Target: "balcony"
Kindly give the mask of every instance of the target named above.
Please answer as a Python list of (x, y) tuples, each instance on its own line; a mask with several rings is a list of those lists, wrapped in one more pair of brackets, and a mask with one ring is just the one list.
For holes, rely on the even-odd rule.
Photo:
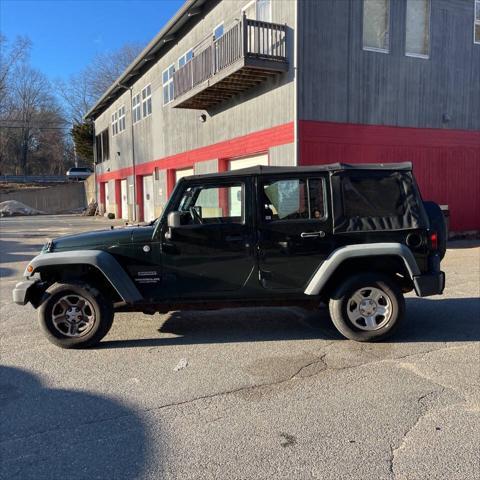
[(173, 81), (174, 85), (174, 98), (172, 108), (181, 108), (207, 110), (267, 80), (272, 77), (288, 70), (288, 64), (286, 56), (286, 26), (272, 23), (248, 19), (244, 17), (218, 39), (211, 41), (207, 47), (196, 53), (190, 61), (174, 73)]

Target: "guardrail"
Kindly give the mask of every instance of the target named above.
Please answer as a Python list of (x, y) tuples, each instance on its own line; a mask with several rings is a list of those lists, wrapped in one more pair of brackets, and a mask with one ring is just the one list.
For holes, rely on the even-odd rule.
[(0, 183), (65, 183), (71, 181), (64, 175), (0, 175)]

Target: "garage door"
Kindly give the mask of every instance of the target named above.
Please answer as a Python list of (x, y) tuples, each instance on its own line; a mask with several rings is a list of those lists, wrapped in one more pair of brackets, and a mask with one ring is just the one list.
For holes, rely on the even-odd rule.
[(229, 161), (229, 170), (236, 170), (255, 166), (260, 165), (268, 166), (268, 154), (259, 155), (250, 157), (248, 157)]
[(143, 176), (143, 197), (144, 217), (143, 221), (148, 222), (154, 220), (154, 206), (153, 183), (153, 178), (150, 174), (149, 176)]
[[(229, 170), (237, 170), (251, 167), (261, 165), (268, 166), (268, 154), (259, 155), (240, 159), (238, 159), (229, 161)], [(235, 187), (230, 189), (230, 197), (229, 201), (230, 215), (235, 216), (241, 216), (241, 205), (240, 201), (241, 195), (241, 187)]]
[(175, 173), (175, 177), (176, 183), (182, 178), (188, 176), (194, 175), (194, 169), (192, 168), (187, 168), (189, 169), (176, 170)]

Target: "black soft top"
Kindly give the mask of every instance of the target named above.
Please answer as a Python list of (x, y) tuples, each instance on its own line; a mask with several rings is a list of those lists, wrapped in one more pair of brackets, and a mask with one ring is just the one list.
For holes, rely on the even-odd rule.
[(338, 163), (321, 165), (292, 167), (272, 166), (262, 166), (260, 165), (237, 170), (206, 174), (189, 176), (183, 178), (194, 179), (205, 179), (210, 177), (221, 178), (225, 178), (243, 176), (247, 176), (290, 173), (311, 173), (322, 172), (361, 171), (367, 170), (384, 171), (412, 171), (412, 162), (403, 162), (401, 163), (374, 163), (356, 164)]

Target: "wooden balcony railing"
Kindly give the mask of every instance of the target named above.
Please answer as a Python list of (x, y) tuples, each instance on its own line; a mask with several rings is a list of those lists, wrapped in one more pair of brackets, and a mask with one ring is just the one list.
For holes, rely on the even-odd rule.
[[(265, 68), (274, 72), (276, 61), (283, 66), (277, 71), (285, 71), (286, 57), (286, 26), (272, 23), (248, 19), (244, 16), (242, 20), (229, 29), (221, 38), (211, 41), (209, 45), (198, 53), (187, 63), (174, 73), (174, 99), (177, 100), (195, 88), (218, 74), (237, 62), (241, 59), (250, 59), (256, 63), (252, 67)], [(269, 64), (262, 64), (262, 59)]]

